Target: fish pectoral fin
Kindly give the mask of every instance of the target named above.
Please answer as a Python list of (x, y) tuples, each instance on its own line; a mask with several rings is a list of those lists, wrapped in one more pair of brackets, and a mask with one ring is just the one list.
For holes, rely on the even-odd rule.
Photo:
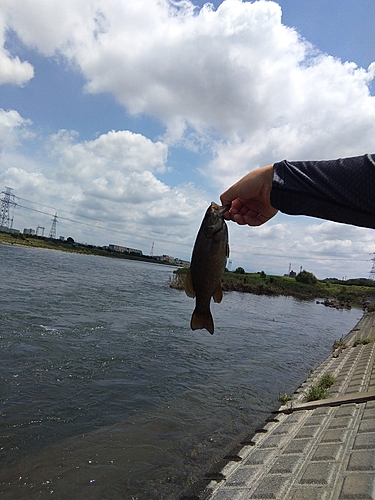
[(219, 284), (215, 290), (214, 295), (213, 293), (213, 298), (214, 302), (219, 303), (222, 301), (223, 295), (222, 286), (220, 282)]
[(186, 277), (185, 284), (185, 291), (186, 295), (192, 298), (195, 298), (196, 295), (195, 292), (193, 285), (191, 271), (190, 268)]
[(192, 330), (201, 329), (205, 329), (211, 334), (215, 333), (214, 332), (214, 325), (212, 316), (210, 310), (209, 310), (204, 313), (198, 313), (195, 309), (194, 311), (191, 320), (190, 325)]

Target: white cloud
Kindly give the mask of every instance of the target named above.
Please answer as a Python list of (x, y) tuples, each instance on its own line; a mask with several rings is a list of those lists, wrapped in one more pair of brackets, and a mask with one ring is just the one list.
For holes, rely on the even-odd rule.
[(313, 60), (309, 66), (295, 67), (288, 80), (280, 82), (284, 95), (279, 95), (279, 103), (268, 116), (273, 117), (273, 122), (259, 122), (256, 132), (248, 134), (238, 133), (234, 138), (218, 141), (215, 148), (216, 153), (209, 170), (210, 174), (215, 176), (221, 186), (225, 187), (252, 169), (284, 159), (324, 159), (352, 156), (372, 151), (375, 132), (375, 98), (369, 94), (367, 83), (373, 76), (372, 69), (367, 71), (358, 67), (353, 63), (343, 63), (329, 56), (320, 55)]
[(78, 2), (74, 0), (66, 0), (62, 3), (58, 0), (33, 0), (25, 2), (24, 0), (2, 0), (1, 12), (3, 12), (6, 28), (13, 30), (27, 47), (36, 49), (45, 56), (51, 56), (58, 52), (68, 55), (73, 55), (70, 51), (76, 51), (81, 44), (87, 45), (87, 36), (94, 37), (97, 24), (97, 12), (100, 7), (101, 1), (82, 0)]
[(36, 0), (26, 3), (20, 0), (8, 0), (4, 5), (9, 27), (14, 30), (24, 43), (45, 55), (62, 54), (81, 71), (87, 80), (86, 90), (90, 92), (110, 92), (132, 113), (147, 113), (163, 121), (167, 127), (170, 144), (185, 134), (188, 126), (203, 134), (211, 130), (221, 135), (221, 141), (215, 146), (216, 155), (209, 174), (223, 184), (228, 180), (228, 155), (239, 155), (239, 163), (232, 165), (231, 176), (242, 173), (243, 169), (284, 158), (325, 158), (366, 152), (372, 145), (375, 129), (373, 117), (375, 112), (375, 98), (369, 95), (368, 84), (374, 77), (373, 65), (367, 70), (318, 52), (293, 29), (283, 25), (281, 7), (276, 3), (262, 0), (251, 3), (238, 0), (225, 0), (215, 11), (209, 3), (199, 10), (188, 1), (178, 2), (147, 0), (120, 3), (116, 0), (48, 1)]
[(0, 156), (1, 156), (5, 148), (9, 150), (10, 149), (20, 142), (20, 140), (28, 134), (27, 130), (27, 126), (31, 125), (31, 121), (23, 118), (21, 116), (16, 110), (12, 110), (6, 111), (0, 108)]
[(273, 80), (278, 71), (287, 72), (302, 60), (307, 47), (298, 41), (297, 33), (281, 24), (281, 10), (277, 4), (270, 2), (243, 3), (237, 0), (226, 0), (215, 12), (208, 4), (195, 15), (189, 10), (171, 14), (168, 3), (147, 1), (122, 4), (121, 8), (116, 8), (110, 1), (102, 11), (106, 21), (105, 30), (87, 44), (83, 50), (77, 49), (76, 60), (88, 80), (87, 89), (91, 92), (111, 91), (132, 113), (145, 112), (156, 116), (169, 125), (178, 117), (184, 120), (197, 130), (213, 127), (228, 136), (238, 129), (245, 131), (255, 130), (257, 122), (267, 120), (270, 103), (278, 101), (279, 87)]
[(367, 239), (369, 234), (373, 234), (366, 229), (358, 227), (351, 225), (347, 225), (334, 222), (330, 221), (326, 221), (316, 224), (310, 224), (306, 229), (306, 233), (309, 234), (318, 239), (324, 240), (327, 239), (350, 239), (359, 237)]
[[(375, 76), (374, 64), (367, 70), (318, 52), (293, 29), (283, 25), (281, 8), (277, 3), (260, 0), (252, 3), (235, 0), (225, 0), (215, 11), (208, 3), (200, 10), (188, 1), (178, 2), (147, 0), (120, 3), (116, 0), (48, 1), (35, 0), (26, 3), (20, 0), (5, 3), (9, 28), (14, 30), (24, 43), (45, 55), (62, 54), (83, 73), (87, 81), (87, 92), (110, 92), (132, 113), (145, 113), (156, 117), (165, 123), (167, 130), (164, 140), (172, 145), (193, 129), (213, 148), (214, 158), (205, 173), (223, 187), (254, 167), (285, 158), (312, 159), (349, 156), (371, 151), (375, 131), (375, 98), (369, 94), (368, 84)], [(193, 146), (186, 136), (181, 144)], [(211, 138), (207, 131), (216, 132)], [(210, 142), (219, 136), (218, 142)]]
[(350, 257), (355, 261), (358, 255), (369, 255), (375, 252), (375, 245), (374, 230), (327, 221), (319, 224), (311, 224), (307, 226), (305, 230), (306, 236), (300, 246), (304, 245), (309, 251), (327, 255), (333, 255), (346, 257)]
[[(58, 211), (60, 231), (82, 241), (90, 241), (92, 229), (106, 230), (99, 242), (97, 233), (95, 237), (97, 244), (108, 244), (114, 238), (122, 244), (143, 249), (150, 245), (150, 239), (154, 239), (161, 253), (190, 256), (190, 246), (194, 240), (199, 223), (208, 204), (205, 193), (188, 183), (173, 187), (169, 186), (156, 177), (164, 171), (168, 149), (161, 141), (154, 142), (140, 134), (135, 134), (128, 131), (108, 132), (91, 141), (80, 141), (76, 132), (62, 130), (50, 137), (47, 141), (43, 163), (28, 162), (21, 154), (13, 153), (7, 149), (9, 144), (5, 146), (4, 156), (0, 161), (0, 184), (17, 187), (16, 196), (20, 197), (15, 213), (15, 227), (21, 229), (39, 224), (49, 227), (53, 213)], [(7, 123), (11, 129), (25, 122), (18, 113), (3, 113), (3, 127)], [(9, 165), (18, 163), (23, 166), (19, 167)]]
[(34, 71), (32, 65), (26, 61), (27, 62), (22, 62), (17, 56), (13, 57), (5, 47), (6, 33), (8, 20), (6, 15), (8, 11), (3, 4), (3, 10), (0, 5), (0, 84), (12, 84), (20, 86), (24, 86), (32, 77), (33, 79)]
[(100, 135), (96, 140), (77, 142), (78, 134), (72, 131), (61, 130), (50, 138), (50, 147), (53, 155), (58, 158), (59, 170), (57, 175), (65, 179), (86, 180), (97, 176), (102, 177), (113, 171), (125, 173), (136, 172), (141, 172), (145, 170), (162, 173), (166, 170), (165, 163), (167, 159), (168, 147), (160, 141), (154, 142), (140, 134), (136, 134), (129, 131), (113, 131)]
[(0, 84), (14, 84), (20, 86), (24, 85), (34, 76), (34, 72), (33, 68), (31, 64), (27, 62), (21, 62), (19, 58), (17, 57), (12, 58), (7, 50), (0, 48)]
[(152, 200), (161, 199), (169, 191), (168, 187), (157, 179), (151, 172), (147, 171), (141, 173), (133, 172), (126, 176), (118, 171), (111, 171), (105, 175), (93, 179), (90, 189), (85, 190), (85, 194), (89, 196), (93, 196), (116, 201), (126, 204), (127, 203), (135, 204), (144, 203)]
[[(371, 266), (370, 257), (375, 251), (375, 242), (373, 230), (329, 222), (313, 223), (311, 218), (299, 217), (297, 222), (292, 217), (279, 214), (267, 224), (258, 228), (240, 227), (230, 224), (231, 258), (236, 268), (240, 264), (250, 271), (264, 271), (277, 274), (287, 273), (290, 262), (294, 271), (299, 271), (300, 267), (312, 272), (319, 278), (348, 276), (349, 277), (368, 276)], [(263, 232), (266, 227), (268, 232)]]

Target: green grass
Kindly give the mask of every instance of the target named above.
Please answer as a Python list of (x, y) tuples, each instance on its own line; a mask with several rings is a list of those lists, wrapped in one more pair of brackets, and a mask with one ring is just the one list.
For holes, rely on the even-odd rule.
[(307, 298), (324, 297), (326, 293), (326, 285), (319, 283), (314, 285), (310, 285), (298, 282), (293, 278), (281, 276), (270, 276), (260, 273), (246, 273), (242, 275), (226, 272), (223, 277), (223, 286), (224, 290), (234, 290), (258, 294), (273, 295), (291, 295), (302, 298)]
[[(237, 291), (263, 295), (275, 296), (279, 295), (292, 296), (302, 299), (333, 298), (341, 302), (348, 302), (361, 306), (362, 300), (375, 295), (375, 287), (351, 284), (347, 285), (342, 284), (346, 282), (340, 282), (324, 280), (312, 285), (298, 282), (293, 278), (289, 277), (268, 275), (264, 272), (241, 274), (227, 271), (223, 274), (222, 285), (224, 291)], [(180, 283), (180, 288), (183, 288), (184, 280), (187, 269), (180, 269), (175, 272)]]
[(333, 350), (340, 349), (342, 350), (347, 348), (348, 347), (346, 343), (343, 338), (341, 336), (339, 340), (335, 340), (332, 347)]
[(371, 341), (371, 339), (367, 337), (362, 339), (360, 338), (356, 339), (353, 344), (353, 347), (355, 347), (359, 345), (366, 345), (370, 343)]
[(290, 396), (285, 392), (282, 394), (280, 394), (278, 398), (279, 402), (280, 402), (284, 405), (290, 400)]
[(331, 387), (335, 381), (334, 377), (328, 373), (323, 375), (317, 384), (310, 387), (306, 394), (305, 399), (307, 402), (314, 401), (327, 398), (328, 392), (329, 387)]
[(335, 340), (333, 344), (332, 349), (333, 357), (337, 357), (341, 354), (343, 350), (347, 348), (348, 346), (344, 340), (342, 336), (339, 340)]

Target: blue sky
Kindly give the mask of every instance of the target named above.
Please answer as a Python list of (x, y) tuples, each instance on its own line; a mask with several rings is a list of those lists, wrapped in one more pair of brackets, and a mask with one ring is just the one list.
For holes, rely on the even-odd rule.
[[(148, 254), (154, 240), (154, 253), (188, 258), (205, 209), (211, 200), (218, 201), (221, 192), (249, 170), (282, 159), (312, 159), (344, 157), (374, 151), (375, 127), (374, 75), (375, 71), (375, 3), (371, 0), (247, 2), (227, 0), (203, 7), (204, 2), (176, 2), (97, 0), (74, 1), (6, 0), (0, 5), (0, 27), (3, 42), (0, 54), (0, 187), (11, 186), (20, 206), (14, 210), (14, 228), (44, 226), (48, 234), (53, 212), (58, 211), (57, 234), (100, 245), (112, 243), (135, 247)], [(321, 277), (367, 276), (371, 268), (371, 255), (375, 250), (373, 231), (304, 217), (290, 217), (280, 214), (261, 228), (244, 228), (229, 224), (232, 267), (243, 266), (247, 270), (283, 274), (291, 262), (294, 269), (302, 267)]]

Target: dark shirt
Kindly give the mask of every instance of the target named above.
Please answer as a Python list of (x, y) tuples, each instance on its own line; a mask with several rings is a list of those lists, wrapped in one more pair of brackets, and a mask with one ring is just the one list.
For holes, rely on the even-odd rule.
[(284, 213), (292, 215), (305, 215), (370, 228), (375, 228), (375, 154), (334, 160), (291, 162), (286, 160), (274, 164), (273, 184), (271, 192), (271, 203), (273, 207)]

